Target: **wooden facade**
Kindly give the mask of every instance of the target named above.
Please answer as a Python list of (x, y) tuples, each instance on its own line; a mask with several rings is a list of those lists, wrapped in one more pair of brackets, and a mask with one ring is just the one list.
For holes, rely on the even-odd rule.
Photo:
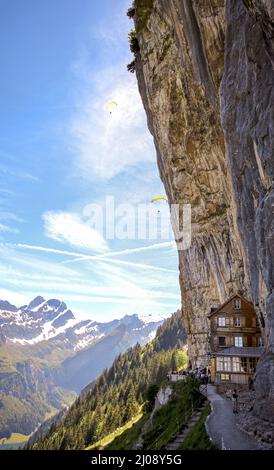
[(209, 315), (211, 331), (210, 339), (211, 359), (211, 378), (214, 383), (223, 383), (248, 384), (253, 378), (256, 366), (263, 349), (263, 345), (261, 333), (256, 317), (256, 313), (253, 305), (238, 294), (232, 297), (220, 307), (213, 309)]

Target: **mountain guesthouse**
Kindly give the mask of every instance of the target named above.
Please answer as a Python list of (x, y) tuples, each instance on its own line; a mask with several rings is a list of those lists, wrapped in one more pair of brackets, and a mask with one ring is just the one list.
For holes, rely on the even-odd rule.
[(257, 363), (263, 351), (263, 342), (260, 329), (253, 304), (238, 294), (235, 294), (219, 307), (211, 309), (209, 316), (210, 324), (211, 376), (212, 383), (219, 384), (227, 384), (248, 385), (253, 379)]

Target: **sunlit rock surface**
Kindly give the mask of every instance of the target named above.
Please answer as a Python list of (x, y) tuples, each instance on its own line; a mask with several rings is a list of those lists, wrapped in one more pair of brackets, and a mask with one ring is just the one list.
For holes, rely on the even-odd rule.
[(274, 2), (269, 0), (136, 0), (134, 19), (140, 51), (136, 53), (136, 71), (140, 91), (147, 114), (149, 128), (154, 138), (160, 174), (165, 186), (170, 203), (192, 203), (192, 245), (188, 251), (179, 251), (180, 278), (183, 312), (192, 360), (198, 365), (206, 361), (209, 346), (207, 317), (210, 307), (218, 305), (233, 293), (240, 291), (255, 304), (263, 333), (267, 352), (258, 369), (256, 384), (258, 410), (262, 413), (270, 406), (274, 412), (274, 223), (273, 215), (274, 193), (273, 189), (274, 167), (274, 105), (274, 45)]

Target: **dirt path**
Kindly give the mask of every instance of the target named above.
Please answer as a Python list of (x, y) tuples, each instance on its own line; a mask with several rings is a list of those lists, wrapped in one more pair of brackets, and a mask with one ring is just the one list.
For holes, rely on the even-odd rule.
[(211, 402), (212, 412), (206, 422), (206, 427), (209, 435), (213, 442), (222, 450), (255, 450), (259, 448), (257, 442), (249, 436), (243, 432), (237, 427), (235, 417), (232, 410), (232, 403), (220, 395), (216, 393), (216, 388), (212, 385), (208, 385), (207, 390), (207, 399)]

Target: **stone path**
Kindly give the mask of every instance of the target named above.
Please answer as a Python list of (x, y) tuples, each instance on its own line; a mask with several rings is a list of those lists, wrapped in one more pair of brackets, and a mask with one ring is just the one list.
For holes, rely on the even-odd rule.
[(207, 406), (208, 402), (205, 402), (203, 406), (193, 413), (185, 428), (183, 429), (181, 433), (177, 435), (175, 439), (166, 446), (166, 450), (176, 450), (180, 449), (187, 435), (193, 427), (199, 420), (205, 407)]
[(257, 442), (251, 437), (240, 430), (237, 426), (235, 416), (233, 413), (233, 409), (232, 402), (224, 398), (220, 395), (216, 393), (216, 388), (212, 385), (207, 385), (207, 399), (211, 402), (212, 412), (206, 422), (207, 431), (210, 437), (220, 450), (255, 450), (259, 448)]

